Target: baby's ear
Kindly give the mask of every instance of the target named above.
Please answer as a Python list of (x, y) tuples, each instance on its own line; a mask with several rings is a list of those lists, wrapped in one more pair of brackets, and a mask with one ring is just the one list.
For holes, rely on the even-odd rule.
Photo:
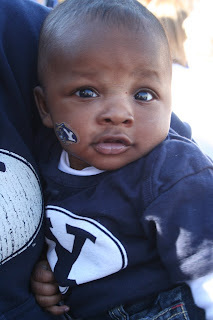
[(45, 126), (49, 128), (53, 128), (53, 126), (52, 119), (47, 106), (43, 89), (39, 86), (38, 86), (34, 88), (34, 95), (36, 104), (42, 121)]

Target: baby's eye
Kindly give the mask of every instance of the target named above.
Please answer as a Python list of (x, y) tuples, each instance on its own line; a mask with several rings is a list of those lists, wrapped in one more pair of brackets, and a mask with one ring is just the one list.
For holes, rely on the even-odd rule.
[(150, 101), (154, 99), (154, 95), (151, 93), (145, 90), (143, 90), (139, 91), (139, 92), (135, 94), (135, 99), (137, 100), (146, 101)]
[(74, 93), (78, 96), (82, 98), (94, 98), (98, 96), (95, 92), (95, 91), (89, 88), (83, 88), (78, 90)]

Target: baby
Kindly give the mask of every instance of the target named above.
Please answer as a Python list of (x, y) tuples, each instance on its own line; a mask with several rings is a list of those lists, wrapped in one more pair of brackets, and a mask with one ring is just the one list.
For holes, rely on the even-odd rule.
[[(213, 164), (193, 142), (179, 135), (170, 128), (171, 110), (171, 57), (166, 35), (160, 23), (148, 10), (135, 0), (67, 0), (55, 8), (46, 19), (41, 32), (39, 52), (38, 71), (40, 84), (34, 91), (38, 108), (44, 125), (49, 129), (45, 140), (42, 133), (40, 152), (41, 160), (40, 165), (45, 183), (47, 240), (49, 247), (47, 255), (49, 263), (64, 295), (65, 301), (71, 308), (70, 317), (95, 320), (114, 319), (155, 319), (192, 320), (213, 319), (213, 264), (213, 214)], [(51, 134), (54, 128), (57, 139)]]

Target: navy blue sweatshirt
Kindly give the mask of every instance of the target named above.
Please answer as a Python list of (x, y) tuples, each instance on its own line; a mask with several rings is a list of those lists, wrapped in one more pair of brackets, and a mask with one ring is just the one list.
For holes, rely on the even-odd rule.
[(45, 193), (47, 228), (46, 235), (49, 248), (47, 256), (51, 267), (66, 299), (66, 304), (70, 305), (71, 311), (75, 318), (92, 317), (122, 304), (131, 304), (183, 282), (200, 278), (213, 272), (212, 262), (213, 254), (213, 236), (212, 232), (213, 222), (212, 214), (213, 200), (213, 162), (201, 153), (198, 147), (193, 142), (178, 135), (171, 129), (168, 137), (158, 146), (147, 155), (117, 170), (103, 172), (99, 174), (90, 176), (78, 176), (61, 172), (58, 167), (61, 150), (57, 143), (48, 142), (48, 138), (43, 139), (44, 148), (40, 151), (44, 159), (41, 167), (46, 183)]

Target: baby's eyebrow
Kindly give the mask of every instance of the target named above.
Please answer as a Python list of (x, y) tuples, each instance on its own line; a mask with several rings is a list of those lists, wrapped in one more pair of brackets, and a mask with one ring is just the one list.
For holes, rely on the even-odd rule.
[(92, 70), (87, 71), (89, 70), (86, 71), (82, 70), (83, 71), (77, 70), (78, 71), (72, 70), (72, 72), (71, 76), (76, 77), (86, 77), (84, 78), (96, 77), (99, 72), (98, 70), (98, 72), (94, 70), (90, 69)]
[(157, 70), (151, 69), (139, 69), (135, 71), (134, 71), (132, 75), (133, 76), (139, 78), (145, 78), (150, 79), (154, 80), (153, 79), (157, 81), (160, 81), (160, 76), (159, 72), (155, 71)]

